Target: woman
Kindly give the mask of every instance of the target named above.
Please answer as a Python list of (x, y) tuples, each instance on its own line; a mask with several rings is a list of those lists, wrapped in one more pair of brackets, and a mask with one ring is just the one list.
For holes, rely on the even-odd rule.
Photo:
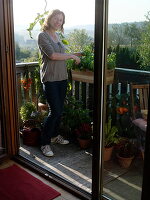
[(67, 77), (66, 60), (71, 59), (75, 60), (76, 64), (80, 64), (80, 58), (73, 54), (69, 54), (65, 53), (65, 48), (61, 41), (57, 32), (55, 31), (63, 31), (63, 26), (65, 22), (65, 16), (63, 12), (59, 10), (53, 10), (48, 16), (43, 25), (42, 30), (38, 37), (38, 43), (42, 58), (42, 63), (40, 75), (41, 75), (41, 81), (43, 84), (43, 88), (49, 107), (49, 113), (46, 121), (44, 125), (41, 141), (41, 149), (42, 153), (46, 156), (52, 156), (54, 155), (50, 147), (50, 142), (53, 142), (61, 144), (68, 144), (69, 142), (68, 140), (64, 140), (63, 136), (58, 135), (58, 129), (60, 122), (61, 117), (63, 110), (64, 100), (66, 95), (67, 85)]

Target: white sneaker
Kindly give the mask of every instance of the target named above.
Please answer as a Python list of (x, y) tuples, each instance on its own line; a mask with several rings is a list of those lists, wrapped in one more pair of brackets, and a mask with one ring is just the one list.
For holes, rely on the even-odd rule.
[(50, 157), (54, 155), (54, 154), (51, 149), (50, 146), (51, 145), (44, 145), (46, 146), (41, 146), (41, 150), (44, 155)]
[(59, 135), (56, 137), (51, 138), (51, 142), (53, 143), (64, 144), (69, 144), (69, 141), (64, 139), (61, 135)]

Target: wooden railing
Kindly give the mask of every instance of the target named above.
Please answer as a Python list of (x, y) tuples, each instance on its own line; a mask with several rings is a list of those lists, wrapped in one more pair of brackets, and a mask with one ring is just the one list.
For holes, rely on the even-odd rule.
[[(39, 67), (37, 62), (34, 62), (30, 63), (17, 63), (16, 66), (16, 71), (18, 87), (18, 103), (19, 109), (25, 100), (26, 101), (33, 101), (37, 106), (38, 100), (38, 96), (36, 89), (35, 78), (34, 80), (35, 74), (35, 70)], [(150, 72), (145, 71), (128, 69), (116, 68), (115, 71), (115, 76), (114, 83), (107, 86), (108, 90), (107, 88), (108, 93), (106, 97), (111, 98), (112, 94), (117, 93), (122, 94), (126, 93), (130, 93), (130, 83), (136, 83), (141, 84), (150, 83)], [(93, 108), (93, 85), (92, 83), (76, 81), (74, 81), (76, 80), (72, 81), (72, 95), (76, 97), (76, 99), (79, 99), (83, 101), (84, 105), (84, 107), (89, 108), (91, 111)], [(26, 90), (21, 83), (21, 80), (26, 78), (30, 78), (32, 79), (32, 83), (30, 88), (28, 89), (30, 90)]]
[[(35, 103), (37, 105), (38, 98), (37, 95), (35, 80), (35, 72), (38, 67), (38, 63), (37, 62), (34, 62), (30, 63), (17, 63), (16, 66), (16, 71), (17, 85), (18, 103), (18, 107), (20, 110), (21, 104), (22, 106), (25, 101), (31, 101)], [(27, 83), (28, 84), (27, 82), (25, 86), (22, 81), (28, 81), (28, 79), (31, 79), (32, 81), (32, 83), (29, 88), (26, 88)]]

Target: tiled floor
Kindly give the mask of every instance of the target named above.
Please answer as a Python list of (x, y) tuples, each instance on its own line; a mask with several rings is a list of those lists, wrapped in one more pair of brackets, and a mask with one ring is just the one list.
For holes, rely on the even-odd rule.
[(61, 188), (56, 185), (52, 183), (51, 183), (40, 176), (32, 172), (26, 168), (25, 168), (11, 160), (10, 160), (8, 161), (7, 161), (0, 165), (0, 169), (9, 167), (10, 166), (14, 164), (18, 165), (19, 166), (24, 169), (35, 177), (42, 181), (43, 182), (51, 187), (57, 191), (61, 193), (61, 196), (54, 199), (57, 200), (80, 200), (80, 199), (67, 192)]

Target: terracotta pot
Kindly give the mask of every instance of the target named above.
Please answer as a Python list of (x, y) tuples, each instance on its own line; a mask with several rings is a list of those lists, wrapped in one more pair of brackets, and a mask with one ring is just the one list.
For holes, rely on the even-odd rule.
[(78, 141), (81, 149), (87, 149), (91, 144), (91, 139), (84, 139), (78, 138)]
[(23, 144), (29, 146), (38, 146), (39, 144), (39, 143), (41, 132), (38, 128), (34, 128), (32, 129), (24, 129), (22, 132), (23, 140)]
[(118, 152), (116, 155), (118, 159), (118, 161), (121, 167), (126, 168), (130, 167), (131, 164), (134, 157), (134, 156), (127, 158), (119, 156)]
[(105, 146), (104, 151), (104, 161), (109, 161), (111, 158), (114, 147), (113, 145), (112, 147), (106, 148)]

